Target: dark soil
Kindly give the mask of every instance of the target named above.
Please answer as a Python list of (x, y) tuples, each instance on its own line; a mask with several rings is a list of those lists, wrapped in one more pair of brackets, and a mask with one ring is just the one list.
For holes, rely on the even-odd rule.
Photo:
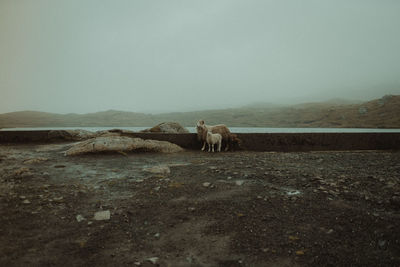
[[(398, 228), (400, 216), (400, 153), (387, 151), (358, 151), (293, 153), (239, 152), (210, 153), (191, 151), (175, 154), (114, 154), (65, 157), (63, 153), (69, 144), (55, 145), (13, 145), (0, 147), (0, 266), (263, 266), (400, 266), (400, 232)], [(94, 220), (94, 213), (109, 210), (111, 215), (109, 220)], [(160, 168), (160, 173), (150, 173), (146, 168), (162, 165), (170, 168)]]

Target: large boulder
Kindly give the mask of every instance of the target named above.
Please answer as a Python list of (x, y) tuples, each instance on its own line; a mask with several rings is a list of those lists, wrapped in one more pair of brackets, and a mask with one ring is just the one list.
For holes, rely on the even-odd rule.
[(115, 129), (99, 131), (93, 132), (85, 130), (79, 129), (75, 130), (53, 130), (49, 131), (48, 136), (49, 140), (58, 140), (77, 141), (81, 141), (97, 137), (116, 136), (120, 136), (126, 134), (131, 134), (135, 132), (133, 132), (128, 130), (120, 129)]
[(102, 136), (83, 141), (73, 146), (64, 153), (69, 156), (83, 154), (91, 153), (112, 152), (128, 152), (132, 151), (145, 152), (151, 152), (172, 153), (184, 151), (181, 147), (175, 144), (166, 141), (148, 140), (144, 140), (140, 138), (133, 138), (122, 136)]
[(142, 132), (147, 132), (166, 133), (189, 133), (189, 131), (178, 123), (174, 122), (163, 122), (151, 128), (146, 129), (141, 131)]

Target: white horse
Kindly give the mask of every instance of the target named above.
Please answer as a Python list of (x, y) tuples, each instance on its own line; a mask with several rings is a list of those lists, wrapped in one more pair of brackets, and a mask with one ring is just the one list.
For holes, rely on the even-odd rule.
[(218, 133), (216, 133), (214, 134), (209, 131), (207, 133), (206, 141), (209, 147), (208, 152), (214, 152), (214, 145), (216, 144), (218, 145), (217, 150), (219, 153), (221, 150), (222, 140), (222, 136)]

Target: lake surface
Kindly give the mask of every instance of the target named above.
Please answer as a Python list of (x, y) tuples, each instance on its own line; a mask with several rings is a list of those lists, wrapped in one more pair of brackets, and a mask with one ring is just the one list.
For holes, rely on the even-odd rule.
[[(365, 128), (276, 128), (254, 127), (229, 127), (230, 130), (235, 133), (360, 133), (365, 132), (369, 133), (374, 132), (400, 132), (400, 129), (387, 129)], [(73, 130), (80, 129), (89, 131), (93, 132), (106, 130), (117, 129), (123, 129), (132, 131), (137, 132), (151, 127), (36, 127), (34, 128), (6, 128), (0, 129), (0, 131), (18, 131), (53, 130)], [(196, 127), (185, 127), (192, 133), (196, 133)]]

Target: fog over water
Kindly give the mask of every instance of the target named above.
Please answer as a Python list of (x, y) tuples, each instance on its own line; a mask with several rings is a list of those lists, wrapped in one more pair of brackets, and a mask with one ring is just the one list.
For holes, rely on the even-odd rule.
[(400, 0), (302, 0), (275, 1), (261, 0), (172, 1), (90, 0), (1, 0), (0, 5), (0, 113), (24, 110), (33, 110), (60, 113), (85, 113), (112, 109), (151, 113), (233, 107), (255, 102), (288, 103), (318, 101), (338, 98), (368, 100), (388, 94), (400, 94)]

